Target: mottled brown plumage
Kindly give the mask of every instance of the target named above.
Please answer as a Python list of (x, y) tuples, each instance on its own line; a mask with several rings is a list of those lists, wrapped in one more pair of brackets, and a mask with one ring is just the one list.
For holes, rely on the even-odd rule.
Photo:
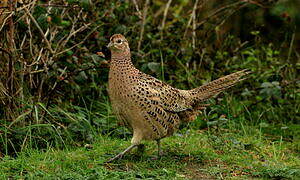
[(237, 83), (242, 80), (241, 77), (249, 73), (245, 70), (239, 71), (213, 81), (207, 84), (191, 90), (182, 90), (174, 88), (167, 84), (153, 77), (142, 72), (135, 68), (131, 61), (131, 56), (128, 42), (123, 35), (117, 34), (110, 37), (110, 42), (108, 46), (111, 51), (111, 62), (109, 76), (109, 95), (113, 109), (118, 119), (133, 132), (133, 137), (131, 141), (131, 146), (121, 153), (109, 160), (109, 162), (121, 157), (127, 152), (137, 145), (141, 144), (142, 140), (156, 140), (158, 143), (158, 152), (160, 152), (160, 139), (172, 135), (177, 129), (181, 122), (188, 122), (194, 120), (200, 111), (204, 109), (207, 105), (204, 101)]

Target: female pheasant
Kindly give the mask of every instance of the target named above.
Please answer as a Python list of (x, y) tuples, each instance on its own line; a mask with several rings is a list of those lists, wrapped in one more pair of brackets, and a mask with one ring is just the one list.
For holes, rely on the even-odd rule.
[(128, 42), (124, 36), (120, 34), (115, 34), (110, 39), (108, 46), (111, 52), (111, 61), (109, 75), (109, 95), (113, 110), (119, 120), (134, 133), (131, 141), (131, 145), (125, 150), (109, 160), (109, 162), (122, 157), (125, 153), (130, 151), (133, 148), (141, 144), (142, 140), (156, 140), (158, 145), (158, 155), (160, 152), (160, 139), (171, 135), (177, 130), (180, 123), (191, 121), (195, 119), (200, 110), (204, 109), (208, 105), (202, 103), (206, 100), (226, 89), (243, 80), (242, 76), (249, 74), (247, 70), (239, 71), (213, 81), (207, 84), (191, 90), (182, 90), (174, 88), (167, 84), (157, 79), (138, 70), (132, 63), (130, 50)]

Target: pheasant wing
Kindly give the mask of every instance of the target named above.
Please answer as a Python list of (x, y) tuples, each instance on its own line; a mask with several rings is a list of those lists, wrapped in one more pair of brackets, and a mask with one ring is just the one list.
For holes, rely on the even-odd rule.
[(143, 95), (146, 98), (150, 100), (152, 105), (153, 104), (158, 105), (164, 109), (164, 110), (177, 113), (177, 112), (181, 112), (192, 108), (191, 104), (187, 100), (186, 96), (188, 95), (186, 91), (177, 89), (172, 87), (161, 81), (149, 75), (142, 73), (140, 73), (140, 75), (138, 79), (139, 84), (135, 87), (139, 94)]

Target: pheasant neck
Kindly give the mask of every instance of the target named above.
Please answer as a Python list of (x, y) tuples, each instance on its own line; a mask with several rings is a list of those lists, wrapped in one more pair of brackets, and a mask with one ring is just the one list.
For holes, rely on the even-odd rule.
[(135, 68), (131, 60), (131, 57), (130, 52), (112, 52), (111, 59), (111, 65), (114, 67), (116, 67), (121, 70), (122, 69), (124, 69)]

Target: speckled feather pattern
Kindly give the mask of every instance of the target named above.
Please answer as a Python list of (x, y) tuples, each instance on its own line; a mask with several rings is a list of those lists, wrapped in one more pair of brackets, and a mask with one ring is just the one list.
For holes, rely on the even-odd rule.
[(131, 61), (131, 57), (128, 42), (123, 35), (118, 34), (111, 37), (111, 43), (115, 46), (111, 49), (112, 55), (109, 76), (109, 94), (113, 109), (116, 115), (123, 123), (126, 126), (133, 131), (132, 144), (140, 144), (142, 140), (157, 140), (171, 135), (177, 130), (180, 123), (192, 121), (196, 118), (200, 111), (204, 109), (207, 105), (204, 101), (237, 83), (243, 79), (240, 78), (248, 73), (245, 69), (218, 79), (207, 84), (191, 90), (181, 90), (174, 88), (167, 84), (153, 77), (142, 72), (135, 68)]

